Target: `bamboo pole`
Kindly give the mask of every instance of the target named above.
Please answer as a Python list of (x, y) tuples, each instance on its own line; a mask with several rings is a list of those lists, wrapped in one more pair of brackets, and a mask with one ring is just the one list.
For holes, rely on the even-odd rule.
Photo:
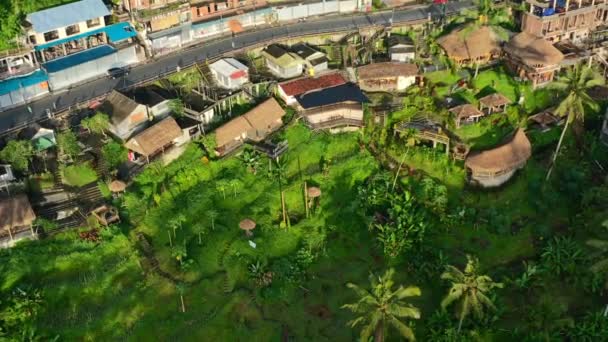
[(310, 214), (309, 211), (308, 194), (307, 187), (307, 183), (305, 180), (304, 185), (304, 194), (305, 204), (306, 218), (308, 218)]
[(173, 246), (172, 244), (172, 240), (171, 233), (168, 229), (167, 233), (168, 231), (169, 240), (171, 248)]
[(186, 311), (184, 299), (183, 295), (180, 294), (180, 298), (181, 304), (182, 313), (185, 313)]
[(287, 225), (286, 214), (285, 198), (284, 191), (282, 191), (281, 194), (282, 211), (283, 217), (283, 221), (285, 225)]

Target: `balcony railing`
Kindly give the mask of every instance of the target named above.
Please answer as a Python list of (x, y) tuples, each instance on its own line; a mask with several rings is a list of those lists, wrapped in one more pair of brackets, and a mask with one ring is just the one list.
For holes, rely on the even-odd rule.
[(337, 127), (348, 126), (363, 127), (364, 125), (362, 120), (346, 118), (341, 117), (339, 118), (334, 118), (326, 121), (318, 122), (310, 122), (306, 117), (305, 120), (307, 125), (312, 129), (316, 130), (329, 129)]

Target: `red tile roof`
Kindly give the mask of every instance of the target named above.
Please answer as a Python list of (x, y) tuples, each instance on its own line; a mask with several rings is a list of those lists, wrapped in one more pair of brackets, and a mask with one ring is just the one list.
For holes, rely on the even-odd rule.
[(295, 96), (314, 90), (327, 88), (341, 85), (346, 83), (346, 81), (342, 75), (338, 73), (334, 73), (315, 78), (305, 78), (287, 82), (279, 85), (287, 96)]

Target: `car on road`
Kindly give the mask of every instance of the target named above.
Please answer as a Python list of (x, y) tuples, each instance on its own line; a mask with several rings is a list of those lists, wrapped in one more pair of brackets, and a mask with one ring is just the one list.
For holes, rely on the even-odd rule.
[(130, 68), (126, 66), (124, 67), (117, 67), (111, 68), (107, 70), (108, 77), (112, 79), (120, 78), (121, 77), (126, 76), (129, 74)]

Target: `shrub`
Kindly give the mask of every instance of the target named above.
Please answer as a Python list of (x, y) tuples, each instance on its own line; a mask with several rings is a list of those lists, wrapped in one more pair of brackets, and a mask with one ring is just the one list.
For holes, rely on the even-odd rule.
[(567, 275), (571, 275), (575, 274), (583, 261), (583, 251), (575, 241), (568, 237), (554, 237), (543, 250), (541, 256), (542, 264), (545, 270), (557, 276)]

